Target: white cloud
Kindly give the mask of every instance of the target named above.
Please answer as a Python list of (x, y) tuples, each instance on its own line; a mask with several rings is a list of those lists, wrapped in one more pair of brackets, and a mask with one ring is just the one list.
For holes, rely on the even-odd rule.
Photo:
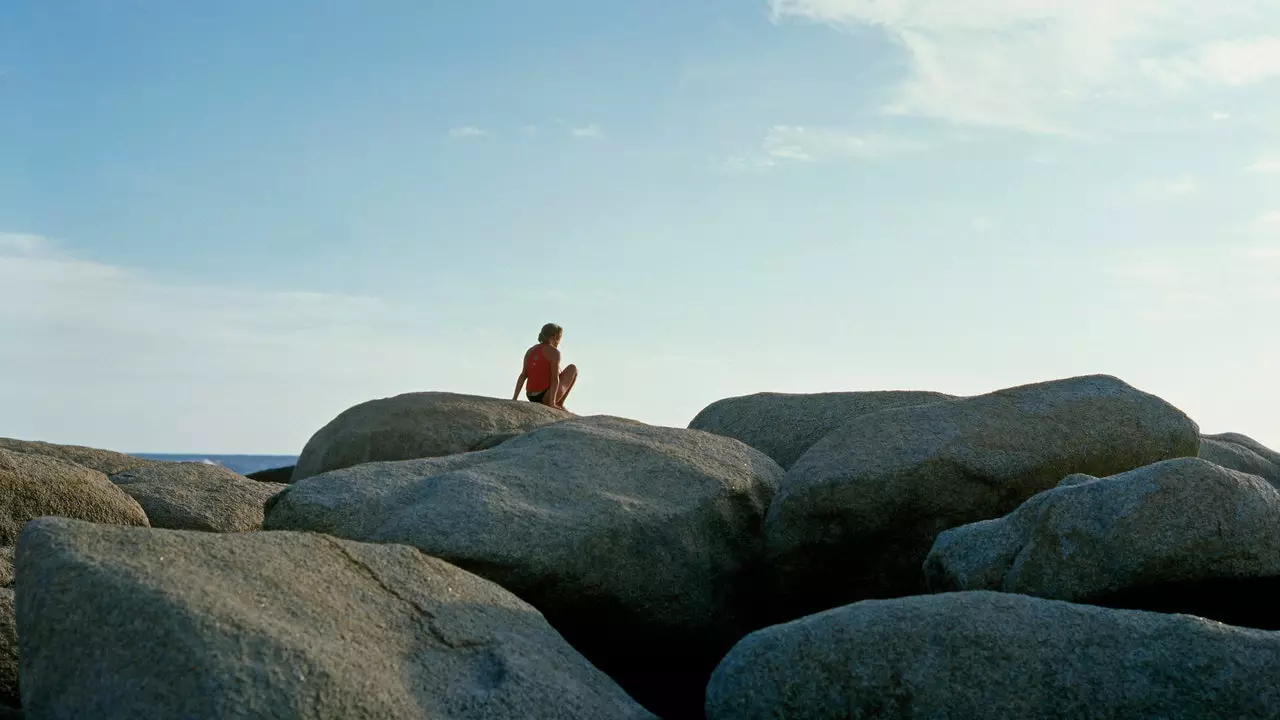
[(804, 19), (841, 27), (870, 26), (883, 30), (909, 57), (911, 70), (886, 109), (890, 112), (945, 119), (956, 122), (1010, 128), (1039, 133), (1080, 134), (1076, 127), (1103, 105), (1123, 107), (1172, 88), (1190, 88), (1208, 84), (1246, 86), (1280, 74), (1280, 38), (1256, 35), (1258, 28), (1280, 28), (1280, 4), (1269, 0), (1235, 0), (1230, 3), (1207, 3), (1202, 0), (912, 0), (770, 0), (774, 20)]
[(598, 138), (603, 136), (603, 130), (599, 125), (595, 124), (585, 126), (572, 128), (571, 133), (574, 138)]
[(1280, 174), (1280, 155), (1276, 156), (1266, 157), (1260, 159), (1249, 166), (1248, 170), (1255, 173), (1266, 174)]
[(1133, 192), (1134, 197), (1140, 200), (1156, 202), (1175, 200), (1185, 198), (1198, 192), (1200, 188), (1200, 183), (1194, 176), (1186, 174), (1176, 176), (1152, 179), (1140, 184)]
[(1211, 119), (1218, 122), (1223, 122), (1231, 120), (1233, 116), (1231, 113), (1223, 111), (1217, 111), (1211, 114)]
[(452, 137), (459, 138), (472, 138), (485, 136), (487, 134), (483, 129), (473, 126), (462, 126), (451, 129), (449, 133)]
[(863, 160), (926, 149), (928, 144), (902, 138), (852, 132), (847, 130), (789, 125), (776, 125), (769, 129), (762, 141), (759, 153), (731, 157), (725, 166), (732, 170), (754, 170), (770, 168), (785, 163), (813, 163), (846, 160)]
[(297, 452), (309, 434), (347, 406), (372, 398), (418, 388), (443, 375), (466, 376), (463, 362), (440, 357), (437, 341), (425, 336), (421, 314), (374, 297), (187, 284), (82, 257), (36, 235), (0, 234), (0, 397), (0, 426), (6, 435), (110, 447), (124, 451)]

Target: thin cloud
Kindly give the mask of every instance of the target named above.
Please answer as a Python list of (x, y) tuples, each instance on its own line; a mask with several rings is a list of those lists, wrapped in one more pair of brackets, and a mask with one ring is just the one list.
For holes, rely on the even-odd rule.
[(1250, 172), (1262, 174), (1280, 174), (1280, 156), (1262, 158), (1250, 165), (1248, 168)]
[[(0, 415), (10, 434), (138, 451), (183, 447), (210, 452), (235, 446), (241, 452), (276, 452), (300, 449), (308, 434), (347, 405), (420, 385), (421, 379), (452, 370), (433, 348), (434, 342), (421, 335), (422, 319), (410, 308), (399, 308), (379, 298), (176, 283), (139, 270), (81, 258), (74, 250), (36, 235), (0, 234), (0, 358), (0, 393), (7, 399)], [(273, 419), (268, 423), (251, 409), (270, 396)]]
[(1192, 175), (1184, 174), (1176, 176), (1152, 179), (1142, 183), (1135, 188), (1132, 193), (1135, 198), (1140, 200), (1154, 202), (1168, 201), (1182, 199), (1197, 193), (1201, 187), (1200, 181)]
[(456, 138), (473, 138), (482, 137), (488, 134), (482, 129), (475, 126), (462, 126), (454, 128), (449, 131), (450, 136)]
[(726, 169), (746, 171), (767, 169), (784, 164), (815, 163), (866, 160), (926, 149), (928, 144), (903, 138), (861, 133), (841, 129), (788, 125), (775, 125), (766, 132), (757, 153), (733, 156), (725, 163)]
[(1269, 0), (1240, 0), (1222, 5), (1197, 0), (1079, 0), (1075, 2), (1037, 2), (1029, 0), (983, 0), (969, 3), (941, 0), (769, 0), (774, 23), (803, 19), (840, 28), (877, 27), (904, 50), (910, 69), (885, 108), (890, 113), (934, 118), (960, 123), (1060, 135), (1089, 135), (1083, 129), (1112, 117), (1100, 111), (1142, 107), (1169, 90), (1255, 85), (1280, 74), (1280, 38), (1257, 35), (1257, 28), (1280, 27), (1280, 5)]
[(576, 127), (571, 130), (571, 135), (576, 138), (588, 139), (589, 138), (600, 138), (604, 134), (602, 128), (596, 124), (592, 124), (581, 127)]

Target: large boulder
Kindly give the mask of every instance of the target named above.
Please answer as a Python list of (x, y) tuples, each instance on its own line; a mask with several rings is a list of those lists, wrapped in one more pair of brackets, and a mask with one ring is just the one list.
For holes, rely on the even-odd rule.
[(268, 503), (266, 529), (305, 530), (365, 541), (409, 544), (501, 584), (540, 609), (575, 646), (649, 708), (667, 718), (700, 712), (706, 678), (725, 650), (754, 626), (762, 520), (783, 470), (767, 456), (735, 440), (693, 430), (653, 427), (608, 416), (566, 421), (529, 432), (490, 450), (436, 459), (363, 465), (299, 481)]
[(0, 546), (0, 587), (11, 588), (14, 580), (14, 546)]
[(137, 502), (98, 471), (49, 457), (0, 450), (0, 547), (14, 544), (24, 523), (34, 518), (44, 516), (61, 516), (101, 523), (148, 526), (148, 518)]
[(767, 516), (765, 534), (779, 598), (776, 619), (788, 619), (859, 600), (910, 595), (924, 591), (922, 564), (936, 536), (946, 529), (1003, 515), (1073, 473), (1110, 475), (1171, 458), (1196, 455), (1199, 439), (1198, 426), (1170, 404), (1108, 376), (1089, 376), (1012, 388), (970, 398), (888, 410), (858, 418), (820, 441), (788, 472)]
[(251, 480), (222, 467), (205, 463), (183, 462), (149, 466), (115, 475), (109, 479), (138, 502), (148, 517), (152, 527), (169, 529), (217, 532), (243, 532), (262, 529), (265, 501), (288, 486), (283, 484)]
[(871, 391), (867, 392), (839, 392), (806, 394), (762, 393), (719, 400), (706, 407), (690, 422), (689, 427), (737, 439), (763, 452), (787, 470), (815, 444), (824, 437), (856, 418), (886, 409), (931, 403), (956, 398), (941, 393), (921, 391)]
[(18, 545), (17, 627), (20, 641), (22, 700), (29, 717), (156, 718), (638, 718), (651, 716), (567, 644), (532, 607), (493, 584), (406, 546), (366, 545), (303, 532), (220, 534), (104, 526), (57, 518), (41, 518), (25, 527)]
[(445, 456), (469, 452), (483, 446), (492, 436), (520, 432), (574, 417), (571, 413), (536, 403), (441, 392), (423, 392), (370, 401), (346, 410), (312, 436), (299, 457), (291, 478), (294, 482), (318, 474), (370, 462), (395, 461)]
[(1217, 465), (1264, 478), (1273, 485), (1280, 487), (1280, 454), (1247, 436), (1236, 433), (1208, 435), (1202, 437), (1198, 456)]
[[(14, 591), (9, 588), (0, 588), (0, 711), (6, 708), (18, 708), (20, 704), (19, 673), (19, 648), (14, 610)], [(0, 712), (0, 718), (5, 716)]]
[(0, 438), (0, 450), (48, 457), (76, 464), (109, 475), (157, 463), (158, 461), (143, 459), (112, 451), (73, 445), (63, 445), (37, 441), (29, 441), (7, 438)]
[[(1242, 580), (1256, 580), (1264, 591), (1280, 580), (1280, 492), (1259, 477), (1225, 469), (1197, 457), (1166, 461), (1101, 480), (1087, 475), (1070, 476), (1058, 487), (1035, 496), (1006, 516), (941, 532), (924, 564), (927, 584), (931, 592), (990, 590), (1084, 603), (1143, 595), (1162, 597), (1161, 611), (1175, 609), (1238, 624), (1280, 626), (1273, 594), (1241, 592)], [(1254, 616), (1259, 599), (1266, 608)]]
[(793, 717), (814, 720), (856, 718), (946, 718), (953, 720), (1120, 718), (1274, 718), (1280, 705), (1280, 634), (1228, 626), (1189, 616), (1101, 608), (1011, 594), (971, 592), (861, 602), (758, 631), (739, 642), (717, 668), (707, 690), (707, 720), (746, 720)]

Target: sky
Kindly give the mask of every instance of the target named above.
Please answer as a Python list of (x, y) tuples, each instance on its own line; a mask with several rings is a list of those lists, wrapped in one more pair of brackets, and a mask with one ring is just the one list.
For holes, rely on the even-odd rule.
[(1207, 433), (1240, 432), (1280, 449), (1280, 3), (1269, 0), (709, 0), (691, 3), (608, 0), (314, 1), (8, 0), (0, 4), (0, 435), (141, 452), (294, 453), (338, 412), (366, 400), (428, 389), (511, 398), (523, 353), (546, 321), (564, 325), (563, 356), (581, 370), (568, 409), (681, 427), (711, 401), (761, 391), (934, 390), (963, 395), (1083, 374), (1110, 373), (1181, 408)]

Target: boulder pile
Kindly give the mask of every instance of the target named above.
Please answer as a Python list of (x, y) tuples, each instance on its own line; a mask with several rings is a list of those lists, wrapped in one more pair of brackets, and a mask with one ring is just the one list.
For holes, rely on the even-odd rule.
[(1242, 434), (1206, 435), (1178, 408), (1113, 376), (1064, 378), (967, 397), (924, 391), (752, 395), (713, 402), (685, 428), (658, 427), (611, 416), (578, 416), (528, 403), (448, 393), (416, 393), (360, 404), (316, 432), (294, 466), (249, 479), (215, 466), (147, 461), (98, 449), (0, 440), (0, 718), (733, 718), (876, 718), (1280, 717), (1280, 455)]

